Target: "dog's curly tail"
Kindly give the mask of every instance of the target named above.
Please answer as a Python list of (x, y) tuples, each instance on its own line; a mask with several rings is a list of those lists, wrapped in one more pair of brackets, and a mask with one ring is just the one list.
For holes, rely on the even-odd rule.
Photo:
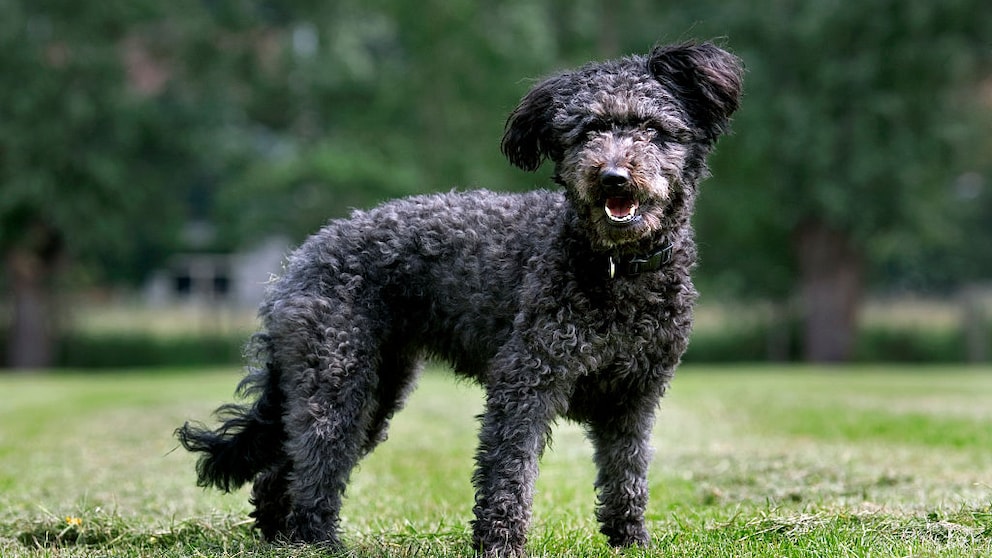
[[(267, 364), (252, 369), (239, 385), (236, 392), (243, 397), (255, 397), (254, 403), (242, 405), (230, 404), (221, 406), (215, 413), (223, 422), (215, 431), (199, 423), (186, 423), (174, 432), (181, 445), (188, 451), (201, 453), (196, 468), (199, 486), (216, 488), (229, 492), (252, 480), (257, 474), (283, 460), (283, 442), (285, 437), (282, 422), (283, 396), (279, 386), (280, 372), (270, 360), (259, 360)], [(263, 334), (257, 334), (249, 345), (254, 348), (260, 357), (269, 355), (269, 338)]]

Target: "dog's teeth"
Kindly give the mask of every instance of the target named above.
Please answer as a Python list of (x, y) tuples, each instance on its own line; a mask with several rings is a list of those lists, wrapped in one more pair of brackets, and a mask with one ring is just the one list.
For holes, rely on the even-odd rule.
[(635, 218), (638, 205), (636, 203), (629, 205), (626, 215), (616, 215), (610, 207), (608, 202), (605, 209), (608, 218), (614, 222), (621, 223), (629, 222)]

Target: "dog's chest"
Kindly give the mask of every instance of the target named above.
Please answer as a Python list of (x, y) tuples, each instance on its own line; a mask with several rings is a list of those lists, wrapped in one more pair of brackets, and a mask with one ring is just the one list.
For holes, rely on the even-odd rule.
[(668, 374), (684, 352), (691, 329), (691, 302), (678, 297), (679, 285), (660, 282), (649, 285), (617, 285), (612, 291), (610, 299), (602, 301), (595, 313), (599, 319), (587, 338), (598, 355), (597, 366), (587, 371), (589, 382), (607, 389), (614, 385), (625, 385), (644, 382), (651, 383), (658, 380), (653, 376)]

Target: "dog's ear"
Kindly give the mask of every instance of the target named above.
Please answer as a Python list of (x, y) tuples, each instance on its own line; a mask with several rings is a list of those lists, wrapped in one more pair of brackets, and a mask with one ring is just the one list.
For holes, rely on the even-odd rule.
[(648, 65), (649, 71), (664, 85), (668, 87), (682, 100), (689, 115), (701, 129), (705, 130), (706, 138), (711, 141), (727, 130), (730, 116), (737, 110), (742, 92), (743, 68), (741, 60), (732, 54), (710, 43), (684, 43), (675, 45), (656, 47), (649, 56)]
[(507, 119), (501, 145), (502, 152), (512, 164), (526, 171), (536, 171), (545, 158), (554, 158), (557, 151), (554, 143), (551, 119), (555, 100), (555, 93), (563, 78), (560, 76), (546, 80), (536, 86), (524, 96), (519, 104)]

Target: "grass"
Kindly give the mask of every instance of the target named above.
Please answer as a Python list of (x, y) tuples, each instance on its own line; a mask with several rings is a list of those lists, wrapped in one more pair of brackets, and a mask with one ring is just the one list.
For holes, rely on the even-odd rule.
[[(591, 452), (579, 428), (565, 423), (556, 428), (554, 446), (543, 459), (529, 544), (532, 556), (797, 557), (820, 556), (991, 556), (992, 548), (992, 368), (848, 368), (771, 367), (719, 368), (686, 367), (679, 373), (659, 415), (648, 519), (656, 547), (614, 552), (596, 532)], [(177, 449), (171, 431), (188, 418), (205, 418), (214, 407), (228, 400), (239, 375), (231, 370), (189, 371), (163, 370), (128, 373), (0, 377), (0, 556), (49, 557), (159, 556), (304, 557), (325, 555), (319, 548), (271, 546), (259, 540), (247, 521), (247, 492), (225, 495), (194, 487), (191, 456)], [(471, 474), (480, 391), (445, 374), (429, 372), (391, 429), (391, 438), (355, 472), (344, 511), (344, 533), (354, 556), (470, 556), (468, 524), (472, 507)]]

